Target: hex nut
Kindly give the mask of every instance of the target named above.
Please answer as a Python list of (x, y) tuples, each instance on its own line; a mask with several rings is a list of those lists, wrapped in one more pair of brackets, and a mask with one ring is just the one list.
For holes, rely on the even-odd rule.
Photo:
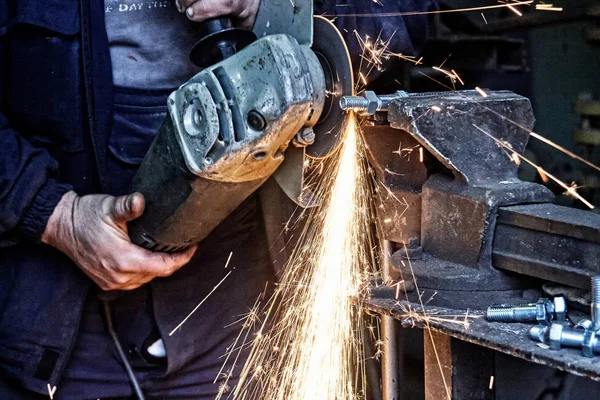
[(586, 329), (583, 334), (582, 347), (582, 352), (583, 356), (591, 358), (592, 357), (594, 357), (593, 344), (595, 336), (595, 332), (590, 330)]
[(368, 104), (366, 108), (366, 112), (370, 115), (372, 115), (376, 112), (379, 105), (379, 99), (376, 93), (372, 91), (366, 91), (364, 97), (368, 100)]
[(563, 324), (554, 323), (550, 326), (549, 333), (549, 341), (550, 349), (555, 350), (560, 350), (562, 346), (562, 342), (561, 341), (564, 328)]
[(565, 322), (566, 320), (566, 316), (567, 310), (565, 298), (562, 296), (557, 296), (553, 298), (553, 304), (554, 308), (555, 320), (559, 322)]
[(552, 302), (548, 299), (544, 298), (540, 298), (536, 304), (536, 319), (539, 324), (549, 326), (553, 318), (554, 312), (554, 307)]

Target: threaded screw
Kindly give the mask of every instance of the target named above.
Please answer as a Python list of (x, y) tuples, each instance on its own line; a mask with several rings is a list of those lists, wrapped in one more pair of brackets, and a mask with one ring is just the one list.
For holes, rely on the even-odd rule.
[(372, 91), (365, 91), (363, 96), (342, 96), (339, 102), (340, 108), (343, 110), (351, 110), (372, 115), (377, 111), (383, 111), (387, 110), (389, 103), (393, 100), (405, 97), (409, 97), (412, 95), (404, 91), (396, 91), (395, 93), (386, 95), (378, 95)]
[(537, 322), (543, 325), (550, 325), (551, 321), (555, 318), (555, 312), (554, 304), (549, 300), (545, 298), (540, 298), (536, 303), (516, 304), (495, 304), (488, 307), (486, 316), (489, 321), (504, 322)]
[(341, 110), (347, 110), (349, 109), (357, 111), (366, 111), (369, 102), (366, 98), (359, 96), (342, 96), (339, 103)]
[(536, 303), (531, 303), (527, 304), (503, 305), (493, 305), (487, 308), (486, 317), (489, 321), (502, 322), (523, 322), (536, 321), (537, 311)]
[(600, 304), (600, 276), (596, 276), (591, 278), (592, 284), (592, 295), (593, 299), (591, 299), (595, 302), (599, 302)]
[(591, 304), (591, 319), (592, 323), (591, 330), (596, 331), (600, 330), (600, 276), (596, 276), (591, 278), (591, 287), (592, 291)]

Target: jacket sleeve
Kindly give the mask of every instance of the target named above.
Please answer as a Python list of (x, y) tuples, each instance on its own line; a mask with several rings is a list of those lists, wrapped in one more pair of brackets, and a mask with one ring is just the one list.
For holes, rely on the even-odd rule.
[(4, 114), (6, 97), (5, 84), (8, 79), (5, 62), (7, 53), (7, 38), (0, 33), (0, 248), (12, 245), (23, 239), (39, 242), (44, 231), (49, 217), (59, 201), (66, 192), (71, 190), (71, 186), (59, 183), (56, 179), (59, 164), (44, 150), (36, 148), (11, 127), (9, 121)]
[(362, 51), (356, 33), (364, 39), (367, 34), (373, 42), (379, 36), (383, 42), (390, 40), (388, 50), (406, 55), (416, 56), (427, 38), (428, 24), (431, 15), (422, 13), (437, 10), (437, 0), (383, 0), (379, 2), (368, 0), (316, 0), (314, 9), (315, 15), (323, 15), (333, 20), (342, 33), (349, 49), (356, 72)]

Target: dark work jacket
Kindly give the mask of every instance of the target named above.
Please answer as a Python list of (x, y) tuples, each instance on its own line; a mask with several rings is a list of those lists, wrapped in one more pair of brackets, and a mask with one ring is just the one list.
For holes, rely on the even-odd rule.
[[(0, 0), (0, 375), (15, 381), (30, 390), (46, 394), (48, 383), (57, 383), (68, 359), (78, 327), (83, 303), (92, 283), (65, 255), (39, 242), (50, 215), (63, 194), (72, 189), (80, 195), (103, 192), (105, 186), (105, 165), (112, 120), (113, 94), (111, 67), (102, 0)], [(341, 18), (336, 22), (350, 31), (355, 28), (374, 37), (381, 29), (401, 31), (402, 35), (396, 34), (398, 45), (394, 50), (409, 53), (424, 39), (426, 18), (415, 18), (406, 24), (401, 18), (386, 22), (370, 18)], [(336, 14), (336, 7), (326, 1), (316, 6), (316, 13)], [(431, 2), (397, 1), (412, 9), (428, 10)], [(182, 348), (170, 352), (169, 357), (176, 361)], [(385, 8), (376, 7), (376, 12), (386, 12)], [(365, 0), (357, 0), (352, 3), (372, 3)], [(397, 9), (399, 4), (390, 4), (391, 9)], [(364, 6), (360, 4), (358, 11), (363, 12)]]

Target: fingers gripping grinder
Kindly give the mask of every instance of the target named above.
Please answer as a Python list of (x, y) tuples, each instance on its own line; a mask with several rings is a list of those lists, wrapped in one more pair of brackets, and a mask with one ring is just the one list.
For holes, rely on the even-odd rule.
[(312, 15), (312, 1), (297, 1), (294, 7), (289, 0), (269, 0), (261, 4), (253, 33), (260, 38), (247, 45), (247, 37), (237, 42), (230, 31), (235, 29), (237, 37), (242, 37), (238, 29), (225, 27), (223, 36), (230, 41), (214, 40), (220, 32), (211, 32), (209, 41), (206, 36), (192, 52), (201, 58), (200, 63), (206, 64), (206, 52), (198, 51), (198, 46), (230, 46), (228, 51), (219, 50), (210, 54), (223, 54), (223, 60), (207, 67), (169, 96), (167, 117), (133, 181), (131, 190), (143, 193), (147, 203), (143, 216), (129, 224), (129, 233), (133, 242), (155, 251), (176, 251), (202, 240), (241, 203), (282, 166), (275, 177), (286, 194), (302, 205), (301, 180), (304, 156), (323, 158), (335, 151), (344, 117), (337, 106), (338, 97), (351, 93), (353, 84), (350, 62), (344, 42), (336, 28), (327, 20)]

